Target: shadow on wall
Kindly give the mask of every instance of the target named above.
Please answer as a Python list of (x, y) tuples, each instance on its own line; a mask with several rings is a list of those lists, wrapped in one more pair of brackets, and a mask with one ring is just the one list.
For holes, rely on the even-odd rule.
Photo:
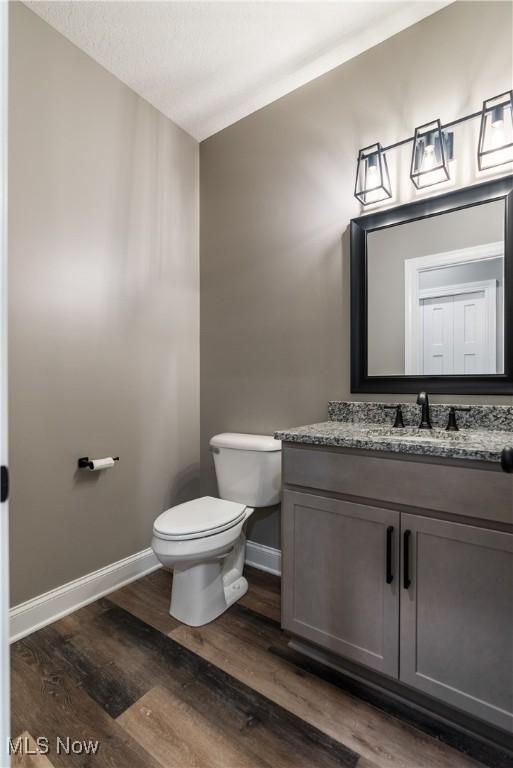
[(163, 501), (163, 507), (158, 514), (171, 506), (177, 505), (198, 497), (200, 495), (199, 480), (199, 463), (194, 463), (182, 470), (173, 474), (173, 481), (166, 497)]
[(281, 525), (280, 504), (256, 510), (249, 520), (247, 528), (247, 539), (274, 548), (281, 549)]

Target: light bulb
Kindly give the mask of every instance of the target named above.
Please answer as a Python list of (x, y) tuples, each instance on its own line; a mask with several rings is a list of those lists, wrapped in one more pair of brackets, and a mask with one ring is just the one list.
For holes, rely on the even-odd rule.
[(502, 129), (504, 125), (504, 108), (501, 106), (494, 108), (491, 113), (491, 124), (492, 128), (497, 129)]
[(504, 123), (503, 118), (494, 122), (492, 117), (491, 125), (490, 138), (490, 149), (499, 148), (503, 146), (505, 142)]
[(428, 171), (432, 169), (435, 165), (435, 149), (434, 144), (428, 144), (424, 149), (422, 161), (422, 171)]
[(375, 158), (374, 161), (369, 160), (367, 170), (367, 179), (366, 186), (368, 189), (372, 189), (378, 186), (380, 181), (378, 170)]

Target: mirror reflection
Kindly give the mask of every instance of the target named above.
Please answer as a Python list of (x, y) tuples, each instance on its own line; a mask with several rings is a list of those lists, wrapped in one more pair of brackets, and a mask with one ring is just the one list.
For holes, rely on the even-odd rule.
[(503, 199), (470, 207), (370, 232), (367, 237), (368, 376), (497, 374), (504, 372), (504, 321), (503, 316), (504, 268), (504, 229), (505, 205)]

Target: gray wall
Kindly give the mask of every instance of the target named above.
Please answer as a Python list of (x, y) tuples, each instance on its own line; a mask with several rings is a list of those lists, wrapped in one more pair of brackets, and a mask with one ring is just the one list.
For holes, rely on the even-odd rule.
[[(199, 334), (198, 147), (196, 142), (19, 3), (11, 3), (9, 202), (10, 336), (10, 455), (12, 476), (11, 529), (12, 603), (17, 603), (149, 546), (153, 520), (166, 506), (196, 496), (199, 489)], [(120, 454), (120, 465), (100, 475), (75, 471), (76, 461), (80, 455), (100, 456)]]
[[(403, 375), (405, 368), (405, 295), (404, 262), (409, 259), (504, 240), (504, 224), (505, 208), (503, 200), (485, 204), (406, 224), (372, 232), (368, 236), (368, 355), (369, 375)], [(464, 282), (463, 276), (456, 278), (453, 270), (461, 271), (462, 266), (444, 271), (448, 281), (454, 276), (453, 282)], [(484, 279), (492, 276), (481, 271), (474, 279)], [(473, 279), (468, 274), (466, 280)], [(427, 284), (420, 287), (431, 287)]]
[[(512, 88), (512, 7), (510, 3), (457, 2), (201, 143), (201, 413), (202, 491), (215, 492), (215, 477), (207, 448), (210, 435), (224, 430), (270, 433), (277, 428), (325, 420), (329, 398), (349, 398), (349, 220), (361, 212), (353, 193), (357, 150), (379, 139), (385, 145), (412, 134), (414, 127), (439, 116), (444, 122), (480, 108), (482, 100)], [(459, 158), (455, 180), (459, 186), (475, 182), (475, 123), (456, 135)], [(391, 164), (397, 204), (415, 196), (408, 174), (408, 155), (398, 153)], [(278, 545), (277, 514), (253, 523), (250, 537), (272, 545)]]

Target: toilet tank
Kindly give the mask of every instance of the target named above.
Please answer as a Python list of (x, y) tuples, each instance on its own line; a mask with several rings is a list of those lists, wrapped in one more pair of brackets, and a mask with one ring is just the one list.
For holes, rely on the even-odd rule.
[(213, 437), (210, 442), (210, 449), (213, 454), (220, 498), (241, 503), (251, 507), (264, 507), (279, 503), (281, 495), (281, 442), (269, 436), (234, 433), (223, 433)]

